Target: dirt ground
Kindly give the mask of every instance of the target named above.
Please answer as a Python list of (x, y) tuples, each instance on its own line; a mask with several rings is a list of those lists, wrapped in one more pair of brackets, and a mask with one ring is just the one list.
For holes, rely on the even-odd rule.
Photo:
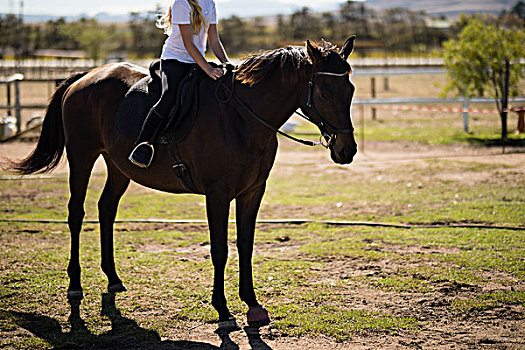
[[(493, 162), (515, 164), (523, 164), (525, 147), (506, 147), (506, 153), (502, 153), (502, 149), (498, 147), (467, 146), (458, 144), (448, 145), (427, 145), (408, 142), (367, 142), (363, 145), (358, 140), (360, 150), (351, 166), (360, 171), (365, 171), (371, 169), (366, 165), (375, 164), (389, 167), (393, 163), (411, 162), (428, 159), (470, 159), (474, 158), (481, 163), (489, 163)], [(316, 165), (325, 168), (329, 167), (333, 164), (328, 161), (329, 157), (328, 153), (318, 148), (306, 153), (303, 148), (292, 147), (296, 144), (282, 138), (273, 172), (286, 170), (286, 166), (294, 166), (304, 164), (312, 166)], [(0, 144), (0, 157), (7, 157), (13, 159), (20, 159), (29, 155), (35, 146), (36, 142), (8, 142)], [(104, 161), (100, 158), (97, 162), (93, 171), (95, 173), (105, 171)], [(67, 158), (52, 174), (58, 174), (67, 172)]]
[[(287, 350), (316, 349), (525, 349), (525, 328), (523, 305), (492, 309), (479, 314), (474, 311), (461, 317), (451, 317), (448, 306), (453, 298), (468, 298), (478, 286), (437, 281), (434, 293), (396, 293), (364, 288), (356, 286), (355, 293), (345, 296), (350, 308), (357, 309), (365, 305), (368, 310), (386, 312), (394, 315), (417, 316), (417, 320), (428, 321), (418, 332), (399, 331), (394, 334), (376, 334), (356, 335), (350, 342), (338, 343), (327, 337), (306, 337), (298, 338), (284, 336), (270, 326), (261, 329), (260, 334), (245, 330), (220, 337), (213, 333), (217, 326), (213, 324), (198, 324), (192, 329), (179, 329), (167, 339), (161, 339), (152, 343), (155, 349), (279, 349)], [(380, 168), (388, 169), (396, 166), (433, 159), (471, 160), (475, 158), (476, 162), (489, 164), (494, 162), (511, 165), (515, 171), (525, 174), (525, 148), (508, 149), (508, 153), (503, 155), (500, 148), (477, 147), (462, 145), (433, 146), (399, 142), (394, 143), (376, 142), (366, 142), (364, 153), (359, 153), (352, 166), (354, 170), (365, 175)], [(305, 152), (282, 140), (274, 172), (286, 172), (300, 165), (309, 165), (311, 170), (338, 171), (327, 161), (328, 153), (320, 151)], [(385, 260), (371, 266), (369, 261), (353, 260), (331, 262), (323, 273), (326, 278), (345, 279), (345, 276), (355, 276), (371, 274), (386, 274), (397, 269), (396, 262)], [(0, 143), (0, 157), (21, 158), (29, 154), (35, 142)], [(266, 245), (257, 249), (259, 254), (286, 254), (287, 242), (277, 245)], [(205, 256), (208, 249), (200, 244), (189, 248), (193, 256)], [(53, 174), (63, 174), (67, 172), (67, 165), (65, 161)], [(429, 253), (430, 248), (410, 246), (411, 254), (418, 248), (422, 254)], [(100, 158), (93, 172), (103, 172), (105, 167)], [(381, 247), (382, 251), (393, 250), (403, 255), (402, 247)], [(167, 248), (152, 245), (140, 248), (149, 251)], [(128, 191), (145, 191), (138, 185), (132, 185)], [(453, 247), (441, 253), (453, 253)], [(272, 228), (263, 225), (262, 230)], [(483, 288), (491, 290), (490, 284)]]

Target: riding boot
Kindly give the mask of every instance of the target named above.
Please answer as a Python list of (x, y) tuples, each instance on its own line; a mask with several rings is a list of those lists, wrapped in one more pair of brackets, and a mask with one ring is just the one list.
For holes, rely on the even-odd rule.
[(164, 123), (165, 118), (157, 113), (154, 109), (151, 109), (148, 114), (143, 124), (140, 134), (128, 159), (135, 165), (144, 168), (148, 168), (152, 161), (154, 153), (154, 148), (152, 144), (154, 141), (160, 128)]

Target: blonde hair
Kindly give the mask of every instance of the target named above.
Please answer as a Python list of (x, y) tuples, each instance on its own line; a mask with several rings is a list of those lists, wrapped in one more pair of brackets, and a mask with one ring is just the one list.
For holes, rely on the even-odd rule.
[[(205, 25), (205, 20), (202, 9), (197, 0), (187, 0), (191, 8), (191, 12), (190, 19), (195, 34), (199, 33)], [(165, 34), (171, 34), (172, 30), (172, 9), (174, 2), (174, 0), (169, 7), (166, 14), (165, 14), (157, 20), (156, 26), (161, 29), (163, 29)]]

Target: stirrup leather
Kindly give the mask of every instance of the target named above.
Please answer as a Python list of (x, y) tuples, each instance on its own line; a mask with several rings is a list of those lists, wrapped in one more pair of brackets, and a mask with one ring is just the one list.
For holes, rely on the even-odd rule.
[[(141, 168), (148, 168), (150, 165), (153, 159), (155, 150), (152, 144), (146, 141), (138, 144), (132, 151), (128, 159), (132, 162), (131, 163)], [(134, 154), (137, 149), (143, 145), (151, 148), (151, 156), (148, 163), (146, 165), (141, 163), (138, 163), (133, 157)]]

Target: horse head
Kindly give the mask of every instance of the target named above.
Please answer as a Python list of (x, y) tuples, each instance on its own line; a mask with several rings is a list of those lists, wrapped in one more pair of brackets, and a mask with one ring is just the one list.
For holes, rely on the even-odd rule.
[(308, 117), (318, 127), (326, 141), (331, 153), (332, 160), (339, 164), (350, 164), (357, 151), (357, 145), (354, 138), (354, 129), (352, 123), (350, 110), (355, 88), (349, 78), (352, 71), (347, 61), (354, 48), (355, 35), (347, 40), (342, 48), (338, 50), (335, 45), (325, 42), (321, 44), (313, 44), (307, 40), (306, 47), (311, 66), (310, 80), (307, 87), (305, 103), (301, 105), (301, 109)]

